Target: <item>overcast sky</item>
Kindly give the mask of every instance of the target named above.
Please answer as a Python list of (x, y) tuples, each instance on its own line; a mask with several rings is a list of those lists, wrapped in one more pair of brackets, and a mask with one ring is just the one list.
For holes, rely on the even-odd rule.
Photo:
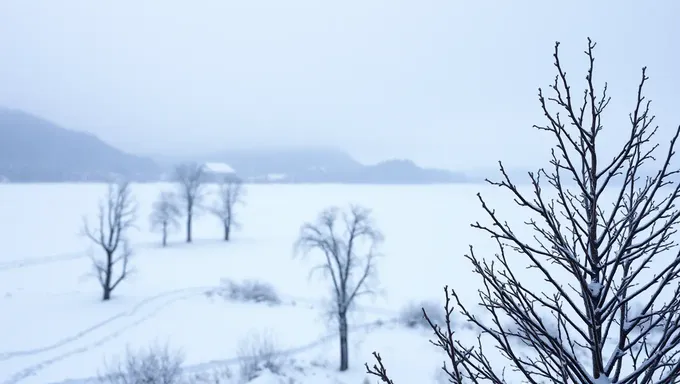
[(234, 147), (331, 145), (344, 149), (367, 162), (389, 157), (409, 157), (422, 164), (459, 168), (486, 167), (501, 158), (516, 166), (533, 165), (540, 154), (547, 153), (549, 137), (530, 128), (543, 120), (536, 98), (537, 87), (550, 85), (555, 74), (551, 56), (554, 40), (560, 40), (564, 60), (574, 81), (582, 81), (586, 64), (584, 53), (587, 35), (598, 41), (596, 80), (609, 82), (612, 101), (608, 130), (623, 129), (643, 64), (649, 66), (648, 96), (654, 100), (658, 122), (666, 133), (680, 123), (680, 2), (676, 0), (631, 1), (407, 0), (206, 0), (186, 1), (0, 0), (0, 105), (24, 109), (73, 129), (88, 131), (125, 150), (143, 154), (206, 152)]

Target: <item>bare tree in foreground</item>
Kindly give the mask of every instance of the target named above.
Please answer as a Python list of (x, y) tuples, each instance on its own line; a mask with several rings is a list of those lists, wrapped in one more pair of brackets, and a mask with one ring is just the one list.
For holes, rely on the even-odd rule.
[(153, 205), (152, 212), (150, 216), (151, 228), (153, 230), (160, 230), (162, 234), (162, 246), (166, 248), (167, 242), (167, 238), (169, 230), (174, 229), (180, 225), (178, 220), (181, 215), (181, 212), (177, 204), (176, 197), (172, 192), (166, 191), (162, 191)]
[[(596, 93), (593, 77), (593, 44), (590, 40), (586, 52), (589, 64), (585, 88), (580, 97), (570, 87), (558, 55), (559, 42), (555, 45), (554, 62), (557, 73), (550, 98), (539, 89), (539, 102), (548, 123), (535, 128), (551, 133), (556, 141), (550, 169), (528, 174), (532, 183), (531, 194), (522, 191), (512, 182), (501, 165), (502, 180), (490, 183), (503, 189), (534, 218), (526, 222), (534, 236), (520, 236), (478, 196), (493, 225), (472, 224), (476, 228), (488, 233), (498, 242), (499, 250), (492, 262), (477, 256), (471, 248), (468, 258), (484, 284), (479, 292), (480, 304), (490, 316), (488, 321), (472, 315), (454, 290), (446, 292), (449, 319), (454, 299), (463, 317), (475, 325), (482, 334), (477, 345), (465, 345), (455, 338), (449, 322), (447, 329), (433, 328), (436, 336), (433, 343), (445, 351), (449, 364), (444, 367), (452, 383), (473, 382), (504, 383), (504, 366), (520, 377), (511, 382), (595, 383), (675, 383), (680, 375), (680, 258), (673, 238), (680, 215), (676, 205), (680, 190), (676, 180), (678, 171), (670, 165), (680, 128), (676, 129), (666, 152), (659, 154), (658, 170), (652, 173), (649, 166), (656, 161), (653, 120), (642, 92), (647, 76), (643, 67), (628, 130), (620, 132), (622, 143), (618, 152), (611, 157), (602, 155), (598, 139), (603, 127), (601, 119), (609, 101), (606, 83), (602, 92)], [(511, 266), (509, 260), (512, 253), (526, 261), (535, 275), (520, 277), (518, 265)], [(379, 355), (375, 354), (378, 363), (367, 371), (390, 383)], [(490, 361), (495, 346), (508, 362)], [(547, 289), (532, 290), (531, 282), (541, 279)], [(543, 189), (546, 185), (555, 196), (551, 196)]]
[(333, 285), (335, 312), (338, 322), (340, 338), (340, 371), (346, 371), (349, 366), (348, 343), (348, 328), (347, 315), (355, 299), (359, 296), (372, 293), (372, 283), (376, 273), (374, 261), (377, 255), (376, 248), (383, 240), (383, 236), (376, 228), (371, 217), (371, 213), (368, 209), (353, 205), (345, 213), (334, 207), (325, 210), (320, 214), (315, 223), (307, 223), (302, 226), (299, 237), (296, 243), (296, 249), (306, 254), (313, 250), (321, 251), (324, 260), (315, 268), (324, 272), (331, 278)]
[(133, 199), (128, 182), (123, 181), (109, 184), (106, 198), (100, 201), (96, 225), (92, 227), (85, 217), (82, 231), (90, 240), (102, 249), (104, 258), (93, 256), (92, 260), (96, 275), (103, 291), (102, 300), (109, 300), (113, 291), (127, 276), (129, 272), (129, 261), (131, 254), (131, 250), (125, 237), (126, 232), (134, 225), (136, 206)]
[(192, 223), (195, 213), (197, 207), (200, 203), (203, 197), (204, 177), (204, 165), (196, 163), (189, 162), (180, 164), (175, 168), (174, 175), (174, 179), (178, 185), (178, 195), (184, 205), (186, 216), (186, 243), (192, 242)]
[(217, 203), (212, 207), (211, 212), (221, 220), (224, 230), (224, 240), (229, 242), (232, 228), (237, 228), (241, 225), (235, 220), (235, 208), (236, 204), (243, 204), (244, 191), (242, 182), (240, 180), (228, 179), (220, 183), (218, 199)]

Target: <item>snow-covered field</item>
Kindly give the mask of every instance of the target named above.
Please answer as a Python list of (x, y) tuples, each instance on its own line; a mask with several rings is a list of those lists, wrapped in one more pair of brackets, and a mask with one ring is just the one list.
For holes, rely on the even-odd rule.
[[(435, 372), (443, 359), (428, 341), (429, 333), (389, 323), (404, 305), (414, 300), (441, 300), (443, 284), (456, 287), (471, 304), (477, 300), (468, 262), (463, 257), (472, 243), (480, 250), (494, 251), (494, 243), (484, 234), (469, 227), (470, 222), (486, 219), (475, 194), (480, 191), (499, 208), (513, 210), (508, 194), (486, 185), (415, 186), (248, 185), (245, 206), (238, 211), (242, 227), (228, 244), (222, 241), (220, 222), (208, 214), (200, 215), (194, 227), (194, 244), (184, 244), (181, 230), (172, 235), (169, 248), (159, 248), (160, 235), (149, 231), (148, 218), (152, 203), (160, 190), (171, 186), (159, 184), (132, 185), (139, 207), (137, 229), (129, 233), (134, 249), (134, 274), (115, 291), (110, 302), (101, 302), (99, 286), (92, 274), (89, 252), (98, 252), (79, 233), (84, 215), (92, 218), (107, 186), (90, 184), (62, 184), (20, 185), (0, 184), (0, 383), (41, 384), (63, 382), (78, 383), (102, 370), (104, 360), (124, 353), (127, 347), (143, 347), (158, 341), (183, 351), (187, 368), (194, 371), (236, 363), (237, 343), (252, 332), (266, 331), (275, 336), (278, 347), (298, 363), (296, 379), (306, 383), (361, 383), (365, 378), (363, 362), (372, 362), (371, 351), (380, 351), (397, 383), (435, 382)], [(372, 300), (363, 301), (354, 317), (350, 340), (350, 372), (337, 374), (338, 344), (335, 329), (323, 319), (328, 282), (307, 278), (313, 261), (293, 258), (293, 245), (301, 224), (314, 219), (323, 207), (359, 203), (373, 209), (375, 221), (386, 237), (378, 267), (382, 294)], [(272, 284), (285, 300), (280, 306), (231, 302), (204, 294), (219, 283), (222, 278), (237, 280), (253, 278)], [(386, 324), (380, 326), (362, 326), (379, 320)]]

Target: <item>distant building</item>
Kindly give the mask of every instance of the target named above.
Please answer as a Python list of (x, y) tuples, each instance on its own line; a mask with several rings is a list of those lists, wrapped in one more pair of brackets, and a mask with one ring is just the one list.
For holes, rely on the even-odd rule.
[(229, 165), (225, 163), (217, 162), (205, 162), (204, 165), (204, 170), (207, 183), (208, 182), (220, 182), (231, 179), (234, 180), (239, 178), (235, 170)]

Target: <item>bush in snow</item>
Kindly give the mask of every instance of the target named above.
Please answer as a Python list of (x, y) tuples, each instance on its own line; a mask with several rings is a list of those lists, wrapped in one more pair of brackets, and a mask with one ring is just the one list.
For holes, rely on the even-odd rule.
[(246, 383), (258, 377), (260, 373), (267, 370), (273, 373), (279, 373), (282, 365), (281, 357), (274, 338), (272, 334), (268, 332), (258, 332), (250, 335), (241, 340), (238, 345), (237, 356), (239, 359), (239, 375), (241, 382)]
[(399, 316), (399, 322), (405, 326), (412, 328), (422, 327), (429, 329), (430, 325), (424, 315), (423, 310), (427, 313), (431, 321), (435, 324), (441, 326), (445, 325), (445, 315), (443, 310), (443, 306), (434, 301), (421, 301), (419, 302), (411, 302), (401, 309)]
[(232, 378), (232, 373), (228, 366), (225, 366), (218, 368), (205, 372), (194, 373), (186, 376), (188, 377), (184, 380), (186, 384), (229, 384), (233, 383)]
[(184, 384), (182, 366), (184, 359), (183, 354), (178, 351), (171, 351), (167, 346), (153, 345), (144, 349), (140, 349), (136, 351), (128, 348), (125, 356), (123, 360), (118, 359), (113, 362), (109, 362), (105, 364), (104, 372), (99, 375), (98, 382), (108, 384), (139, 384), (143, 383), (156, 384)]
[(220, 287), (208, 293), (210, 295), (216, 295), (224, 298), (230, 300), (245, 302), (268, 303), (266, 304), (277, 305), (281, 303), (281, 299), (275, 289), (271, 284), (253, 279), (245, 280), (239, 283), (228, 279), (222, 279)]

